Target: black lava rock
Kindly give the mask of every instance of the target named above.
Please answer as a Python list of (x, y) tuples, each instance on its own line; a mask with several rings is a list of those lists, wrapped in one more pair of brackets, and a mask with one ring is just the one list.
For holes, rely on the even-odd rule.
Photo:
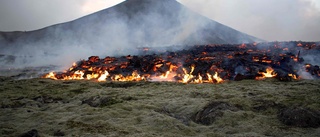
[(320, 127), (320, 112), (318, 111), (313, 110), (304, 108), (283, 108), (285, 109), (281, 109), (278, 114), (278, 119), (284, 124), (290, 126), (300, 127), (307, 128), (309, 127), (316, 128)]
[(33, 129), (29, 131), (19, 136), (22, 137), (39, 137), (38, 131), (35, 129)]
[(204, 125), (209, 125), (213, 123), (217, 117), (222, 117), (224, 112), (222, 111), (226, 110), (237, 111), (238, 109), (238, 108), (234, 106), (229, 104), (226, 102), (212, 102), (208, 104), (203, 108), (203, 109), (199, 111), (194, 115), (191, 118), (193, 122)]
[(54, 132), (54, 136), (65, 136), (65, 133), (60, 130), (58, 130)]

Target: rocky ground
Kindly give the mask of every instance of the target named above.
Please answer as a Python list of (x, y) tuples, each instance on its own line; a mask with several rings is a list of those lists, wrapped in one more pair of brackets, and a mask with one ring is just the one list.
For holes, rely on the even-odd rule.
[(94, 81), (56, 81), (48, 79), (30, 79), (18, 80), (8, 77), (0, 77), (0, 136), (65, 136), (280, 136), (310, 136), (320, 136), (320, 80), (302, 80), (290, 82), (283, 82), (273, 79), (258, 81), (251, 80), (235, 81), (229, 81), (222, 84), (185, 84), (162, 82), (103, 82), (99, 83)]

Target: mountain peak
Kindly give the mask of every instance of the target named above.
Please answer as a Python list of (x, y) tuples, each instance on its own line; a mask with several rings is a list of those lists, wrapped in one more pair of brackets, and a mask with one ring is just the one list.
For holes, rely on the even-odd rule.
[(128, 1), (133, 2), (142, 2), (140, 3), (147, 2), (153, 2), (154, 3), (159, 2), (164, 3), (162, 2), (167, 2), (171, 1), (169, 2), (175, 1), (177, 0), (127, 0), (124, 2), (130, 2)]
[(23, 54), (27, 56), (44, 55), (53, 55), (66, 58), (70, 58), (70, 49), (81, 49), (76, 53), (72, 57), (78, 59), (93, 55), (105, 55), (110, 56), (124, 54), (135, 54), (133, 52), (136, 47), (156, 47), (178, 45), (194, 45), (217, 44), (226, 44), (247, 43), (261, 40), (240, 32), (194, 12), (175, 0), (127, 0), (119, 4), (104, 10), (94, 13), (72, 21), (47, 27), (42, 29), (29, 32), (9, 34), (10, 33), (0, 33), (0, 44), (1, 52), (5, 52), (8, 54)]
[(127, 0), (122, 3), (127, 4), (131, 6), (137, 6), (143, 4), (168, 4), (179, 3), (175, 0)]
[(119, 9), (121, 9), (117, 11), (123, 12), (127, 12), (127, 13), (131, 11), (131, 12), (138, 11), (148, 10), (148, 12), (158, 11), (171, 10), (169, 9), (175, 10), (179, 10), (176, 8), (178, 8), (182, 5), (175, 0), (127, 0), (122, 3), (119, 3), (121, 4), (114, 6), (116, 7)]

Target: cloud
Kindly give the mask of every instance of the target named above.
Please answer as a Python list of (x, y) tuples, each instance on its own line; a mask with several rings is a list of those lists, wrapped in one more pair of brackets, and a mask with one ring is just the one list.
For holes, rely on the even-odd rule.
[(115, 5), (119, 3), (119, 2), (123, 2), (125, 0), (85, 0), (85, 1), (82, 6), (81, 9), (84, 14), (89, 14), (95, 12), (99, 10), (105, 9), (106, 7), (110, 7)]
[(242, 0), (243, 1), (235, 0), (227, 0), (229, 1), (221, 0), (200, 0), (196, 1), (188, 0), (177, 0), (195, 11), (204, 15), (221, 23), (229, 26), (241, 31), (260, 38), (272, 41), (276, 40), (280, 41), (285, 40), (296, 40), (319, 41), (320, 33), (320, 27), (317, 27), (317, 24), (320, 24), (320, 17), (319, 2), (315, 0)]
[(27, 31), (39, 29), (44, 27), (73, 20), (89, 14), (106, 8), (114, 5), (124, 0), (0, 0), (0, 31)]

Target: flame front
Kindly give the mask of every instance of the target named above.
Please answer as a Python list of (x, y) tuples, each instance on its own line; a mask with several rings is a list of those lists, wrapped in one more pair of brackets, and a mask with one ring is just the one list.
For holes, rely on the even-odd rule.
[(259, 80), (267, 78), (272, 78), (277, 76), (277, 74), (274, 70), (273, 68), (270, 67), (266, 68), (266, 72), (257, 72), (263, 76), (259, 76), (255, 78), (258, 80)]
[[(78, 70), (71, 74), (71, 73), (60, 74), (60, 75), (54, 72), (51, 72), (43, 76), (43, 78), (48, 78), (56, 80), (97, 80), (98, 82), (111, 81), (145, 81), (149, 80), (154, 81), (167, 81), (171, 82), (188, 83), (221, 83), (225, 80), (219, 77), (217, 72), (213, 75), (212, 75), (208, 73), (207, 72), (205, 81), (201, 75), (202, 74), (194, 75), (192, 74), (197, 66), (193, 65), (191, 67), (190, 72), (188, 72), (186, 68), (182, 68), (183, 72), (181, 74), (176, 71), (180, 68), (179, 67), (175, 65), (169, 64), (169, 70), (162, 74), (157, 76), (156, 75), (152, 76), (147, 74), (142, 75), (137, 72), (139, 71), (133, 71), (131, 75), (116, 74), (112, 75), (106, 70), (102, 71), (93, 71), (97, 69), (90, 67), (89, 67), (87, 71), (82, 71)], [(78, 65), (73, 65), (72, 67), (67, 70), (74, 70), (77, 66)], [(156, 65), (159, 67), (162, 65)], [(90, 72), (92, 73), (87, 73)]]
[(107, 81), (106, 80), (109, 75), (108, 71), (106, 71), (103, 73), (102, 74), (98, 79), (99, 82), (103, 81)]
[[(261, 44), (256, 43), (252, 44), (228, 45), (210, 45), (196, 46), (185, 50), (155, 54), (152, 48), (145, 48), (141, 49), (143, 54), (138, 56), (129, 56), (99, 58), (98, 56), (91, 56), (87, 60), (83, 60), (73, 63), (71, 67), (64, 72), (50, 72), (42, 77), (57, 80), (95, 80), (100, 82), (107, 81), (166, 81), (184, 83), (222, 83), (229, 80), (254, 79), (260, 80), (267, 78), (275, 78), (284, 79), (289, 77), (293, 79), (299, 79), (299, 68), (291, 66), (299, 66), (304, 61), (300, 53), (309, 53), (302, 50), (320, 49), (320, 46), (313, 45), (309, 46), (299, 43), (294, 47), (285, 47), (291, 44), (267, 43)], [(301, 68), (315, 77), (320, 77), (320, 71), (319, 66), (314, 66), (310, 64), (306, 64)], [(262, 72), (259, 70), (267, 68)]]

